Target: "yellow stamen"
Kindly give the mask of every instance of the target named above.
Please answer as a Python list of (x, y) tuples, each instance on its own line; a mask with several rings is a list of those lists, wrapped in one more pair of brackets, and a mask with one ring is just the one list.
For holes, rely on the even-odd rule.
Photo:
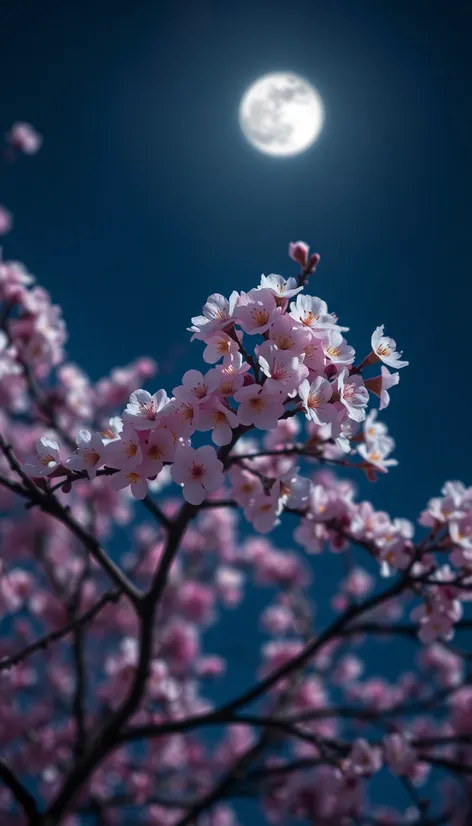
[(259, 413), (263, 412), (265, 405), (265, 400), (259, 397), (255, 397), (251, 399), (250, 400), (250, 405), (253, 409)]
[(40, 461), (43, 465), (47, 466), (51, 463), (56, 461), (55, 460), (54, 456), (50, 455), (45, 455), (40, 457)]

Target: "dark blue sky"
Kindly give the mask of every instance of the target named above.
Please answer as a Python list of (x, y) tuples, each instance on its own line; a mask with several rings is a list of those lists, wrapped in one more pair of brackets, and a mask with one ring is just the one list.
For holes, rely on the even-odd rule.
[[(41, 154), (2, 170), (0, 200), (15, 213), (16, 227), (4, 244), (5, 256), (22, 258), (64, 308), (71, 333), (69, 353), (95, 377), (143, 352), (172, 367), (161, 378), (169, 390), (188, 366), (199, 366), (201, 349), (190, 343), (185, 328), (210, 292), (251, 287), (263, 271), (293, 273), (286, 251), (288, 241), (305, 238), (323, 257), (314, 289), (351, 329), (349, 339), (364, 355), (374, 326), (383, 322), (409, 358), (386, 418), (396, 440), (400, 466), (376, 486), (362, 489), (395, 514), (413, 516), (446, 477), (470, 479), (469, 407), (472, 400), (469, 378), (470, 237), (472, 181), (470, 111), (472, 78), (469, 36), (472, 13), (467, 3), (412, 0), (329, 0), (189, 2), (35, 2), (3, 0), (0, 16), (1, 129), (17, 119), (29, 120), (46, 136)], [(236, 109), (244, 89), (261, 74), (278, 68), (301, 73), (319, 89), (326, 106), (326, 125), (320, 139), (308, 153), (288, 159), (266, 157), (251, 148), (239, 132)]]

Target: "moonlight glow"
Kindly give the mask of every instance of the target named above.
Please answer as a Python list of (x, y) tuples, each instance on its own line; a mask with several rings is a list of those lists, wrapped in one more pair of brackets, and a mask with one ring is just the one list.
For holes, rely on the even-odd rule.
[(292, 73), (280, 72), (264, 75), (247, 89), (241, 101), (239, 112), (239, 118), (241, 129), (251, 144), (261, 151), (270, 155), (287, 156), (298, 154), (309, 148), (319, 136), (324, 120), (324, 110), (322, 101), (316, 90), (304, 79)]

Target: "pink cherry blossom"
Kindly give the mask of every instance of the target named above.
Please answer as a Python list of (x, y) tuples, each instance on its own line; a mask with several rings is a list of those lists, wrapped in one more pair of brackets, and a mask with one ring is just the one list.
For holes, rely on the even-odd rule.
[(378, 539), (379, 553), (378, 558), (381, 563), (381, 575), (386, 576), (390, 576), (394, 570), (405, 570), (412, 560), (412, 545), (401, 537), (393, 533), (387, 540), (380, 538)]
[(161, 425), (169, 430), (173, 435), (175, 441), (181, 438), (187, 438), (191, 436), (195, 429), (195, 424), (199, 409), (200, 403), (190, 394), (187, 396), (171, 400), (162, 417)]
[(303, 362), (309, 369), (315, 373), (323, 373), (325, 368), (326, 360), (321, 344), (321, 340), (310, 333), (309, 338), (304, 344), (302, 350)]
[[(309, 330), (296, 322), (294, 322), (290, 315), (284, 314), (276, 317), (268, 332), (270, 342), (276, 345), (280, 351), (289, 352), (293, 355), (301, 358), (304, 353), (304, 348), (314, 339)], [(258, 348), (258, 354), (260, 354), (264, 344)], [(267, 341), (263, 344), (269, 343)]]
[(333, 315), (328, 313), (328, 308), (326, 302), (317, 297), (299, 294), (295, 302), (290, 305), (290, 316), (296, 321), (312, 331), (317, 337), (322, 337), (328, 330), (333, 329), (340, 330), (345, 328), (339, 328)]
[(33, 155), (39, 150), (42, 144), (42, 138), (30, 124), (22, 122), (15, 122), (7, 136), (8, 142), (15, 148), (20, 150), (28, 155)]
[(223, 365), (219, 365), (209, 371), (206, 377), (209, 387), (212, 392), (224, 397), (234, 396), (237, 391), (243, 386), (245, 380), (245, 376), (250, 369), (250, 365), (244, 361), (242, 356), (239, 352), (226, 361)]
[(308, 553), (315, 554), (321, 553), (325, 547), (327, 542), (327, 536), (325, 527), (320, 523), (311, 518), (307, 518), (300, 521), (294, 532), (293, 537)]
[(350, 418), (357, 422), (363, 421), (366, 415), (365, 410), (369, 400), (368, 392), (361, 376), (355, 374), (350, 376), (347, 369), (343, 368), (338, 375), (338, 388), (341, 402), (345, 407)]
[(253, 425), (257, 428), (263, 430), (269, 430), (273, 429), (277, 426), (277, 422), (284, 410), (283, 403), (283, 396), (276, 392), (271, 392), (265, 385), (262, 387), (257, 384), (251, 384), (238, 390), (234, 395), (235, 400), (239, 403), (237, 414), (240, 423), (246, 426)]
[(362, 568), (357, 567), (352, 569), (350, 573), (343, 583), (343, 589), (346, 593), (351, 594), (357, 598), (365, 597), (374, 588), (375, 581), (371, 575)]
[(146, 440), (140, 443), (142, 455), (142, 468), (147, 478), (157, 476), (161, 471), (165, 462), (169, 462), (173, 460), (176, 451), (174, 440), (170, 432), (167, 428), (163, 427), (156, 430), (150, 431)]
[(376, 361), (380, 360), (390, 367), (398, 369), (408, 365), (408, 361), (401, 361), (402, 352), (397, 352), (396, 347), (396, 343), (393, 339), (383, 335), (384, 330), (384, 326), (382, 325), (375, 329), (371, 339), (372, 352)]
[(109, 485), (113, 490), (118, 491), (130, 486), (131, 492), (135, 499), (141, 500), (146, 497), (148, 489), (148, 485), (146, 476), (147, 472), (147, 468), (141, 464), (131, 469), (127, 468), (121, 470), (110, 477)]
[(211, 394), (208, 384), (207, 378), (199, 371), (195, 370), (190, 370), (183, 374), (181, 385), (173, 389), (173, 394), (179, 401), (191, 398), (199, 404), (208, 400)]
[(381, 370), (381, 375), (377, 377), (371, 378), (366, 380), (365, 385), (369, 391), (373, 393), (380, 398), (380, 404), (379, 409), (382, 410), (388, 406), (390, 402), (390, 398), (388, 390), (399, 383), (399, 373), (390, 373), (386, 367), (382, 365)]
[(235, 316), (238, 322), (244, 331), (250, 335), (261, 334), (267, 331), (275, 318), (276, 318), (277, 306), (273, 289), (253, 289), (248, 293), (241, 293), (238, 304), (235, 311)]
[(347, 344), (341, 333), (336, 330), (331, 330), (322, 340), (322, 346), (325, 356), (330, 359), (330, 361), (336, 364), (352, 364), (355, 357), (355, 352), (354, 348)]
[(89, 478), (95, 478), (98, 469), (104, 464), (105, 447), (100, 434), (83, 429), (76, 436), (77, 450), (67, 461), (66, 465), (73, 470), (79, 471), (86, 470)]
[(159, 414), (164, 411), (169, 403), (169, 399), (165, 390), (159, 390), (153, 396), (147, 391), (139, 389), (135, 391), (131, 394), (129, 402), (123, 414), (123, 421), (132, 424), (136, 430), (150, 430), (158, 426), (159, 418)]
[(215, 332), (227, 329), (232, 326), (234, 311), (239, 298), (238, 292), (233, 291), (229, 300), (219, 293), (212, 294), (208, 299), (203, 308), (203, 314), (192, 318), (192, 326), (189, 330), (193, 333), (192, 340), (195, 338), (206, 340)]
[(26, 572), (20, 569), (13, 569), (8, 571), (8, 575), (2, 575), (0, 578), (0, 614), (5, 614), (20, 610), (28, 598), (33, 595), (35, 584), (33, 578)]
[(438, 601), (433, 601), (420, 606), (412, 612), (412, 619), (419, 620), (419, 626), (418, 635), (420, 640), (425, 644), (431, 643), (438, 639), (451, 640), (454, 634), (454, 625), (460, 617), (460, 611), (452, 606), (449, 611)]
[(333, 680), (338, 683), (342, 684), (354, 681), (362, 675), (363, 667), (362, 660), (354, 655), (346, 654), (338, 663), (333, 675)]
[(371, 444), (360, 444), (357, 449), (362, 458), (370, 465), (380, 472), (387, 472), (388, 467), (393, 467), (398, 464), (397, 460), (388, 457), (389, 454), (393, 446), (384, 441)]
[(328, 403), (332, 396), (332, 388), (329, 382), (319, 375), (311, 384), (308, 380), (303, 381), (299, 388), (299, 394), (306, 413), (306, 418), (318, 425), (323, 425), (331, 423), (335, 416), (333, 405)]
[(463, 508), (466, 495), (466, 488), (461, 482), (447, 482), (441, 490), (442, 496), (429, 500), (427, 508), (421, 515), (419, 520), (421, 524), (431, 527), (438, 522), (443, 524), (449, 521), (460, 520), (465, 514)]
[(207, 624), (211, 619), (212, 614), (215, 602), (215, 596), (212, 588), (194, 580), (189, 580), (180, 586), (178, 597), (180, 609), (186, 618), (192, 622)]
[(212, 678), (217, 677), (224, 673), (226, 669), (226, 664), (222, 657), (214, 656), (207, 656), (205, 657), (200, 657), (197, 662), (197, 671), (198, 675), (204, 678)]
[(270, 391), (283, 392), (290, 395), (295, 393), (302, 381), (307, 377), (309, 372), (307, 367), (295, 356), (289, 352), (281, 351), (273, 344), (268, 340), (259, 347), (258, 356), (258, 360), (262, 370), (267, 379), (265, 385)]
[(367, 775), (371, 775), (380, 770), (382, 763), (382, 759), (381, 750), (377, 747), (372, 747), (364, 738), (360, 738), (355, 741), (348, 759), (345, 763), (344, 770), (352, 771), (354, 774)]
[(395, 732), (384, 737), (383, 744), (385, 761), (389, 768), (391, 773), (395, 775), (403, 775), (407, 774), (416, 761), (416, 754), (408, 740), (401, 732)]
[(383, 422), (377, 421), (377, 410), (371, 410), (366, 417), (364, 426), (363, 427), (364, 437), (367, 444), (372, 445), (383, 443), (389, 446), (391, 441), (387, 434), (388, 434), (387, 427)]
[(259, 533), (265, 534), (271, 531), (276, 524), (283, 505), (283, 501), (280, 496), (280, 487), (276, 484), (268, 495), (263, 492), (256, 495), (246, 507), (244, 512), (246, 518)]
[(105, 447), (103, 452), (104, 462), (108, 467), (124, 470), (133, 469), (142, 462), (142, 454), (141, 443), (139, 435), (132, 425), (125, 422), (122, 430), (118, 438), (109, 442)]
[(263, 493), (263, 488), (262, 483), (259, 478), (249, 471), (243, 470), (236, 464), (230, 471), (231, 491), (233, 499), (243, 508), (249, 505), (253, 499)]
[(27, 462), (23, 464), (23, 471), (27, 474), (33, 477), (41, 477), (48, 476), (56, 470), (60, 463), (60, 452), (58, 443), (50, 437), (43, 436), (35, 442), (35, 455)]
[(276, 274), (272, 274), (268, 275), (262, 275), (259, 289), (267, 289), (272, 291), (277, 299), (291, 298), (300, 292), (303, 288), (302, 286), (298, 286), (295, 278), (291, 277), (287, 279), (280, 275)]
[(269, 633), (278, 635), (293, 630), (295, 623), (295, 619), (292, 611), (287, 606), (279, 605), (274, 605), (272, 606), (268, 606), (264, 611), (261, 618), (261, 624)]
[(238, 425), (238, 417), (230, 408), (217, 398), (211, 400), (200, 406), (197, 415), (195, 424), (198, 431), (205, 431), (212, 430), (212, 439), (215, 444), (219, 446), (225, 445), (231, 442), (233, 431)]
[(448, 650), (441, 643), (435, 643), (422, 650), (419, 657), (419, 661), (422, 667), (429, 669), (433, 669), (433, 673), (437, 675), (441, 684), (448, 686), (459, 686), (463, 680), (464, 670), (464, 663), (460, 656)]
[(300, 434), (301, 428), (299, 421), (295, 417), (291, 417), (279, 421), (276, 429), (266, 434), (264, 438), (264, 446), (267, 450), (284, 447), (295, 442), (298, 435)]
[(206, 340), (206, 346), (203, 354), (203, 358), (206, 363), (215, 363), (223, 359), (226, 364), (227, 359), (231, 361), (238, 353), (238, 345), (236, 341), (229, 336), (223, 331), (218, 331)]
[(225, 605), (232, 607), (238, 604), (241, 600), (241, 590), (244, 580), (243, 574), (238, 569), (227, 566), (220, 566), (216, 572), (215, 581), (218, 593)]
[(217, 457), (216, 451), (211, 447), (206, 445), (197, 449), (183, 446), (177, 449), (174, 463), (171, 468), (171, 474), (174, 482), (182, 485), (184, 498), (191, 504), (198, 505), (202, 503), (207, 494), (214, 491), (223, 484), (224, 479), (222, 471), (224, 465)]

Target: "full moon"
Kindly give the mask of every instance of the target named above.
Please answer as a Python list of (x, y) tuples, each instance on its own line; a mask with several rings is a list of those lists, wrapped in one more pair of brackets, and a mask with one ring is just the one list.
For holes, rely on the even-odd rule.
[(249, 87), (242, 98), (239, 110), (239, 120), (241, 128), (248, 141), (259, 150), (267, 154), (279, 156), (289, 156), (298, 154), (308, 149), (318, 137), (324, 122), (324, 108), (321, 98), (313, 86), (300, 76), (285, 72), (274, 72), (262, 76)]

